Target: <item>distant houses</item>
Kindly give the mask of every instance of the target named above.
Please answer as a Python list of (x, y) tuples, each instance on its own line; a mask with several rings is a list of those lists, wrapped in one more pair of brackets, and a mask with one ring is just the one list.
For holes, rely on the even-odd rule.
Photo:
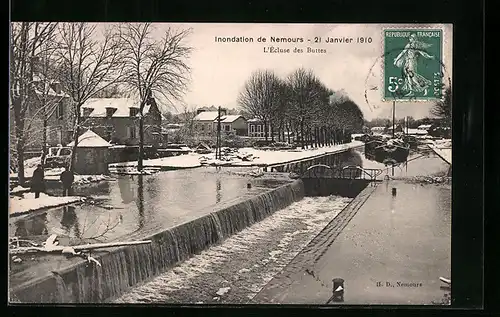
[[(217, 131), (217, 127), (219, 122), (219, 111), (212, 111), (202, 108), (197, 110), (197, 114), (194, 119), (194, 128), (200, 136), (208, 137), (215, 136)], [(228, 115), (226, 109), (221, 109), (220, 123), (221, 125), (221, 132), (227, 134), (232, 134), (240, 136), (246, 136), (248, 130), (247, 123), (247, 119), (240, 115)]]
[[(105, 140), (113, 144), (126, 145), (135, 145), (139, 144), (139, 105), (137, 101), (131, 98), (91, 98), (81, 108), (81, 119), (83, 128), (90, 128), (97, 134)], [(150, 103), (145, 106), (143, 110), (144, 120), (144, 145), (158, 146), (162, 141), (161, 114), (154, 99)]]
[[(255, 118), (248, 120), (248, 136), (251, 137), (256, 137), (261, 138), (266, 136), (266, 135), (265, 131), (266, 127), (263, 121), (259, 119)], [(271, 130), (269, 125), (267, 135), (269, 138), (271, 135)]]

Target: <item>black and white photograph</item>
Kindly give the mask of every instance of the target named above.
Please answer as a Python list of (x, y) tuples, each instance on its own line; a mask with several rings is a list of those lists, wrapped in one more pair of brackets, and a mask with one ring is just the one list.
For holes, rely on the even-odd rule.
[(9, 155), (8, 263), (9, 303), (49, 304), (202, 304), (401, 305), (450, 306), (452, 301), (451, 282), (453, 28), (451, 24), (347, 24), (11, 22), (9, 52)]

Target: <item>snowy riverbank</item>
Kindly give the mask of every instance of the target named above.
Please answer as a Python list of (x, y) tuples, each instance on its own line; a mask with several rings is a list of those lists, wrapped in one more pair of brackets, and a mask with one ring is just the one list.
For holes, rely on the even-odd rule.
[[(201, 167), (199, 159), (201, 155), (192, 153), (192, 154), (160, 158), (156, 159), (148, 159), (143, 161), (143, 167), (155, 167), (176, 169)], [(130, 162), (117, 163), (113, 163), (108, 165), (110, 169), (116, 168), (131, 167), (137, 167), (137, 161), (128, 161)]]
[[(360, 141), (354, 141), (349, 143), (312, 149), (278, 150), (266, 150), (251, 148), (242, 148), (235, 152), (224, 156), (222, 160), (215, 160), (215, 153), (205, 154), (197, 154), (193, 153), (184, 155), (154, 159), (144, 160), (143, 164), (145, 168), (176, 169), (201, 167), (203, 165), (216, 165), (242, 167), (249, 166), (262, 166), (278, 164), (329, 153), (333, 153), (347, 149), (362, 146), (364, 143)], [(110, 169), (117, 169), (127, 167), (137, 167), (137, 161), (109, 164)], [(248, 158), (248, 160), (241, 160), (242, 156)]]
[(234, 162), (234, 166), (264, 165), (271, 165), (293, 161), (324, 154), (333, 153), (347, 149), (363, 146), (365, 144), (360, 141), (353, 141), (349, 143), (330, 146), (304, 150), (300, 149), (295, 150), (273, 151), (269, 151), (250, 148), (243, 148), (239, 150), (240, 153), (245, 154), (250, 154), (254, 157), (256, 157), (252, 162), (242, 162), (241, 160)]
[(429, 144), (429, 147), (439, 156), (449, 164), (451, 165), (452, 163), (452, 147), (451, 140), (438, 140), (440, 141), (436, 141), (432, 144)]
[(42, 209), (56, 207), (83, 201), (84, 197), (76, 196), (60, 197), (50, 196), (44, 193), (41, 193), (39, 198), (35, 198), (33, 193), (25, 193), (18, 196), (11, 196), (9, 200), (9, 215), (12, 217), (19, 216), (31, 212)]

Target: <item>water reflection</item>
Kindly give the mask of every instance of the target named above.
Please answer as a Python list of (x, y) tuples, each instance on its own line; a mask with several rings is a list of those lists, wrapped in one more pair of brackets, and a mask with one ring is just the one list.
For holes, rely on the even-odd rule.
[[(87, 195), (94, 198), (87, 204), (79, 204), (72, 206), (60, 207), (47, 210), (47, 222), (48, 233), (61, 235), (67, 233), (72, 239), (77, 236), (81, 238), (98, 237), (103, 240), (126, 239), (127, 235), (139, 231), (147, 232), (171, 227), (192, 219), (202, 216), (212, 211), (212, 206), (248, 194), (247, 177), (224, 172), (224, 168), (216, 174), (212, 168), (199, 168), (199, 169), (162, 172), (151, 175), (115, 175), (114, 179), (95, 186), (87, 186), (77, 190), (79, 195)], [(12, 219), (10, 228), (13, 234), (19, 224), (18, 232), (31, 231), (27, 224), (19, 223), (20, 219)], [(102, 236), (108, 225), (113, 228)], [(270, 182), (269, 186), (274, 187), (278, 185)], [(263, 184), (258, 187), (268, 187)], [(116, 222), (120, 223), (115, 227)]]
[(216, 203), (219, 203), (221, 201), (222, 197), (221, 186), (221, 182), (220, 178), (217, 178), (216, 181)]
[(61, 225), (67, 235), (70, 236), (71, 234), (71, 229), (73, 228), (74, 237), (81, 238), (81, 233), (78, 218), (76, 212), (76, 208), (73, 206), (65, 206), (67, 207), (63, 207), (63, 212), (61, 220)]
[(15, 224), (16, 228), (15, 232), (15, 236), (20, 237), (43, 235), (48, 234), (47, 223), (47, 213), (46, 212), (27, 219), (22, 219), (18, 220)]
[(118, 184), (122, 201), (122, 203), (127, 204), (131, 203), (135, 200), (134, 193), (131, 187), (131, 179), (128, 177), (119, 177), (118, 180)]

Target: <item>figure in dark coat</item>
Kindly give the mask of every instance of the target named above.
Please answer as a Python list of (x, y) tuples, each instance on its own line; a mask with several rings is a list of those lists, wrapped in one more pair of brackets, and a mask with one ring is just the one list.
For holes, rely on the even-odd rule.
[(41, 164), (39, 164), (33, 173), (31, 180), (31, 191), (35, 193), (35, 198), (39, 198), (40, 196), (40, 192), (43, 192), (45, 189), (45, 187), (44, 170)]
[(60, 178), (61, 181), (63, 186), (63, 196), (68, 196), (72, 195), (72, 185), (74, 181), (74, 176), (73, 172), (72, 172), (66, 168), (65, 168), (63, 172), (61, 173)]

